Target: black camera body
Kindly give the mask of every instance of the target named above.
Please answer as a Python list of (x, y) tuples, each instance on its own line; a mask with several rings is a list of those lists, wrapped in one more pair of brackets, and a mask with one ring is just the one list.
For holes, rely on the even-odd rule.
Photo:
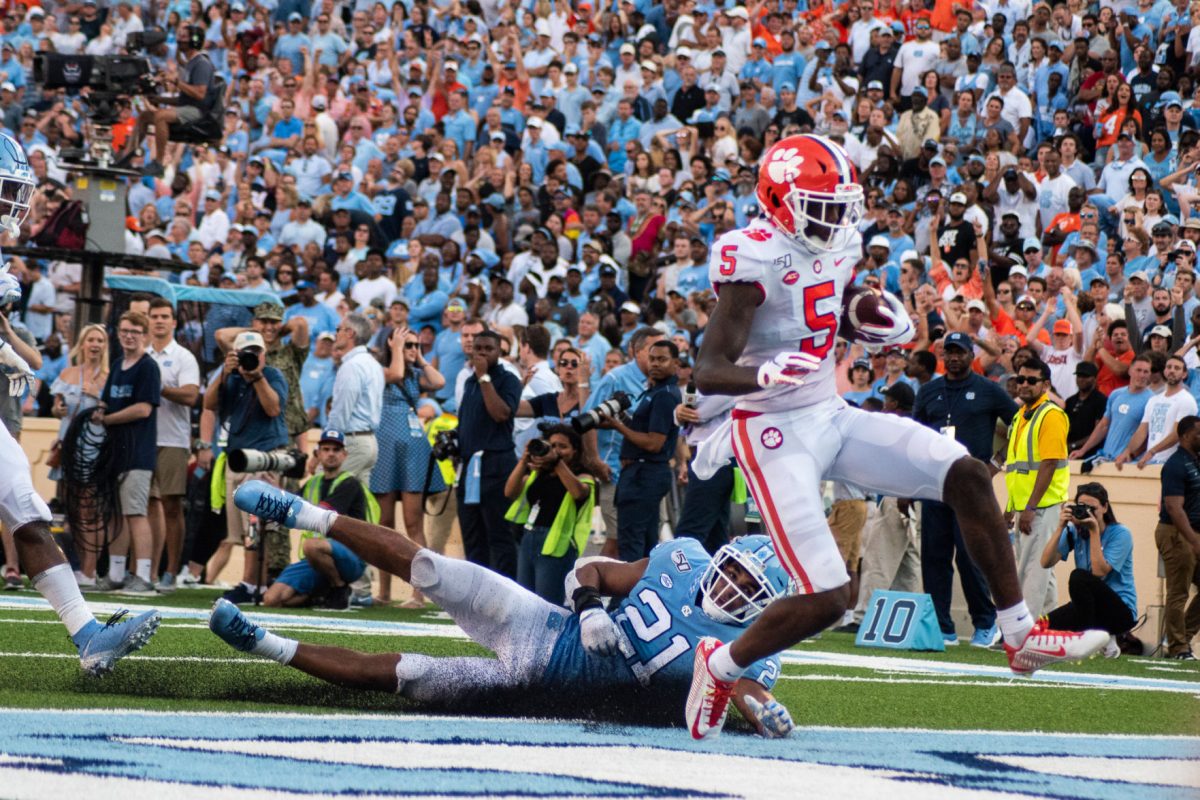
[(432, 453), (435, 460), (442, 460), (451, 459), (456, 460), (460, 457), (459, 438), (457, 429), (442, 430), (436, 434), (434, 443), (432, 446)]
[(627, 393), (618, 391), (609, 399), (599, 404), (591, 410), (572, 418), (571, 425), (577, 433), (583, 434), (598, 427), (602, 419), (615, 417), (632, 407), (632, 400)]
[(240, 368), (249, 372), (253, 372), (259, 368), (261, 359), (260, 355), (256, 352), (251, 350), (242, 350), (237, 353), (237, 361)]
[(1070, 510), (1072, 518), (1077, 521), (1086, 521), (1092, 519), (1091, 507), (1086, 504), (1079, 503), (1075, 503), (1070, 506)]
[(72, 95), (87, 87), (89, 91), (87, 98), (88, 116), (98, 125), (113, 125), (119, 120), (121, 110), (119, 100), (141, 95), (156, 95), (158, 90), (150, 60), (143, 56), (117, 55), (108, 56), (68, 55), (53, 53), (41, 53), (34, 60), (34, 82), (43, 89), (66, 88)]
[(538, 458), (544, 458), (552, 453), (553, 449), (549, 442), (543, 438), (539, 438), (530, 441), (528, 445), (528, 451), (531, 456)]

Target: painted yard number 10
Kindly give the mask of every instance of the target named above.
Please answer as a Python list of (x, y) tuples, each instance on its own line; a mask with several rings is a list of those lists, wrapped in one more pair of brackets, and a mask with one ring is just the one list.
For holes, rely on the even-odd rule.
[[(917, 611), (917, 605), (914, 600), (906, 598), (893, 599), (889, 612), (886, 616), (886, 623), (882, 625), (882, 641), (888, 644), (897, 645), (904, 641), (908, 636)], [(862, 643), (874, 643), (880, 636), (879, 628), (884, 617), (884, 608), (890, 598), (883, 596), (874, 598), (874, 611), (869, 629), (862, 636)]]

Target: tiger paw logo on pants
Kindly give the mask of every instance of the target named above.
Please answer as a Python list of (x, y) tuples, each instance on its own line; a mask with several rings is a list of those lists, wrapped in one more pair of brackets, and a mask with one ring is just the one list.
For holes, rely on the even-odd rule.
[(790, 148), (776, 152), (766, 167), (771, 180), (777, 183), (791, 183), (799, 177), (799, 169), (805, 159), (799, 153), (799, 148)]

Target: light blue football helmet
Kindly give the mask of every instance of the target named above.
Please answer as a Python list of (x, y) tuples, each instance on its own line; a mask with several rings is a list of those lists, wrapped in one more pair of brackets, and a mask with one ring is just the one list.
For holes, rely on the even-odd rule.
[(28, 214), (32, 195), (36, 184), (36, 180), (24, 150), (20, 143), (7, 134), (0, 134), (0, 227), (14, 237), (18, 236), (21, 225)]
[[(747, 624), (760, 614), (772, 601), (795, 592), (795, 583), (778, 558), (769, 537), (759, 534), (739, 537), (718, 549), (701, 577), (702, 611), (717, 622), (742, 625)], [(729, 578), (730, 563), (738, 565), (757, 584), (757, 588), (751, 590), (736, 583)]]

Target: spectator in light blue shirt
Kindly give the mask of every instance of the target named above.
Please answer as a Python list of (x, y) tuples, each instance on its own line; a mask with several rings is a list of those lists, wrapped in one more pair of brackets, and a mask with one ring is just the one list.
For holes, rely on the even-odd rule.
[(468, 92), (461, 90), (450, 92), (449, 99), (449, 111), (442, 119), (445, 137), (452, 140), (457, 144), (459, 157), (463, 159), (469, 159), (472, 152), (477, 125), (477, 121), (471, 113), (466, 110), (468, 98)]
[(304, 19), (299, 13), (293, 12), (288, 16), (288, 29), (286, 33), (279, 37), (275, 45), (274, 54), (277, 58), (283, 57), (291, 60), (295, 75), (304, 75), (305, 57), (302, 48), (311, 51), (311, 42), (308, 36), (303, 33), (303, 23)]
[(307, 320), (310, 334), (315, 336), (321, 333), (335, 334), (340, 320), (337, 312), (324, 303), (317, 302), (315, 298), (315, 287), (311, 282), (302, 280), (296, 284), (296, 292), (297, 302), (287, 307), (284, 313), (284, 323), (295, 317), (302, 316)]
[(627, 158), (626, 143), (639, 138), (641, 127), (640, 121), (633, 117), (633, 105), (631, 99), (623, 98), (617, 103), (617, 118), (613, 120), (608, 129), (609, 141), (608, 165), (611, 170), (616, 173), (624, 172)]
[(318, 31), (311, 38), (311, 47), (319, 65), (335, 68), (350, 45), (346, 37), (336, 35), (331, 29), (330, 16), (323, 11), (318, 13), (317, 20)]
[(316, 335), (313, 348), (302, 367), (300, 381), (300, 388), (303, 402), (310, 424), (322, 428), (326, 427), (329, 402), (332, 398), (335, 375), (335, 367), (332, 355), (335, 336), (334, 332), (324, 332)]
[(374, 217), (374, 208), (369, 198), (357, 191), (353, 190), (353, 174), (346, 172), (341, 172), (335, 178), (333, 184), (334, 193), (330, 205), (331, 210), (347, 209), (352, 211), (357, 210)]
[(371, 322), (363, 314), (351, 313), (341, 322), (336, 335), (336, 344), (346, 350), (336, 374), (332, 395), (332, 403), (327, 421), (329, 426), (346, 434), (347, 461), (344, 467), (362, 481), (367, 483), (378, 451), (373, 432), (379, 428), (382, 412), (382, 400), (385, 384), (383, 369), (366, 348), (373, 332)]

